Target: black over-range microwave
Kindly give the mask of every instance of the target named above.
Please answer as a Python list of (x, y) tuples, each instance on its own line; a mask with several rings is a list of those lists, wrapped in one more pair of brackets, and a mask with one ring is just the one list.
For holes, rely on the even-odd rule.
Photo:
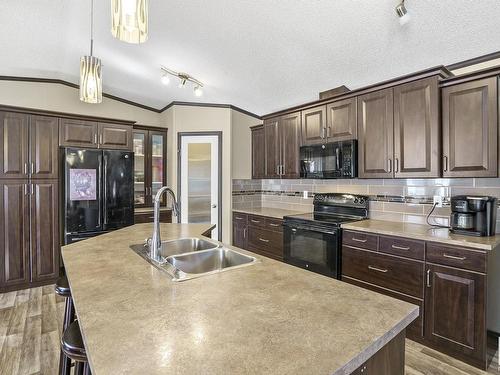
[(337, 178), (353, 178), (357, 177), (357, 140), (348, 140), (329, 143), (320, 145), (304, 146), (300, 147), (300, 178), (306, 178), (330, 179)]

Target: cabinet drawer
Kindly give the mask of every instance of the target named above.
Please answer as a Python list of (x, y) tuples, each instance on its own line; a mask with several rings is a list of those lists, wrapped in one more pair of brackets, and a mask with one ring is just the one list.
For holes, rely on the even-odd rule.
[(362, 250), (355, 249), (344, 246), (342, 250), (342, 275), (350, 277), (396, 291), (402, 293), (419, 298), (423, 298), (423, 284), (424, 266), (423, 262), (408, 260)]
[(382, 252), (415, 259), (421, 260), (425, 260), (425, 242), (416, 240), (412, 240), (404, 238), (396, 237), (379, 236), (379, 251)]
[(282, 225), (283, 221), (279, 219), (273, 218), (266, 218), (266, 228), (272, 231), (276, 231), (281, 232), (283, 231), (283, 227)]
[(239, 225), (243, 225), (247, 224), (247, 220), (248, 218), (247, 214), (246, 214), (235, 212), (233, 214), (233, 219), (234, 223)]
[(435, 243), (427, 243), (427, 249), (426, 260), (429, 262), (465, 269), (485, 273), (486, 271), (486, 253), (462, 248), (447, 246)]
[(260, 227), (265, 228), (266, 226), (266, 220), (264, 217), (258, 216), (248, 215), (248, 224), (252, 226)]
[(265, 251), (276, 255), (283, 258), (283, 237), (282, 233), (272, 231), (264, 229), (253, 227), (248, 227), (248, 244), (249, 248), (254, 248), (261, 249)]
[(361, 232), (343, 231), (342, 238), (343, 243), (352, 246), (373, 250), (378, 250), (378, 236), (376, 235)]
[(424, 312), (423, 307), (423, 300), (407, 296), (396, 292), (381, 288), (372, 284), (369, 284), (359, 280), (343, 276), (342, 281), (373, 291), (419, 306), (419, 315), (406, 329), (406, 337), (415, 340), (422, 340), (424, 332), (423, 331), (423, 316)]
[[(141, 211), (134, 213), (134, 220), (135, 224), (144, 223), (152, 223), (154, 220), (154, 213), (151, 211), (146, 211), (140, 212)], [(165, 223), (170, 223), (172, 222), (171, 211), (169, 210), (164, 210), (160, 211), (160, 222)]]

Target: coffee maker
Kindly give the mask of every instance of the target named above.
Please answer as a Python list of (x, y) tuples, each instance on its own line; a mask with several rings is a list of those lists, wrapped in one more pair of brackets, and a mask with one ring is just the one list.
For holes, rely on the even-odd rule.
[(454, 233), (475, 236), (491, 236), (495, 235), (497, 208), (497, 198), (489, 196), (477, 196), (462, 195), (451, 197), (450, 231)]

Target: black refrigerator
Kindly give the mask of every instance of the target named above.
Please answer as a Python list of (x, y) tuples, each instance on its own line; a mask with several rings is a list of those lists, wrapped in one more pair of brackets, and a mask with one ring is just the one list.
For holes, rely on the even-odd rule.
[(68, 244), (134, 224), (134, 187), (133, 183), (134, 153), (126, 151), (66, 148), (63, 152), (64, 172), (63, 204), (64, 210), (63, 219), (64, 233), (64, 243)]

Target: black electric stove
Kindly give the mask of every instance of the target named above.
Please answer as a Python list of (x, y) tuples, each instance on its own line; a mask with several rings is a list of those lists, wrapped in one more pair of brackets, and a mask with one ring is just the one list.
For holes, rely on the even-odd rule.
[(319, 273), (340, 279), (341, 273), (340, 267), (341, 263), (341, 224), (349, 222), (362, 220), (367, 218), (369, 201), (367, 196), (337, 193), (327, 193), (323, 194), (315, 194), (313, 201), (314, 212), (284, 217), (284, 259), (287, 263)]

